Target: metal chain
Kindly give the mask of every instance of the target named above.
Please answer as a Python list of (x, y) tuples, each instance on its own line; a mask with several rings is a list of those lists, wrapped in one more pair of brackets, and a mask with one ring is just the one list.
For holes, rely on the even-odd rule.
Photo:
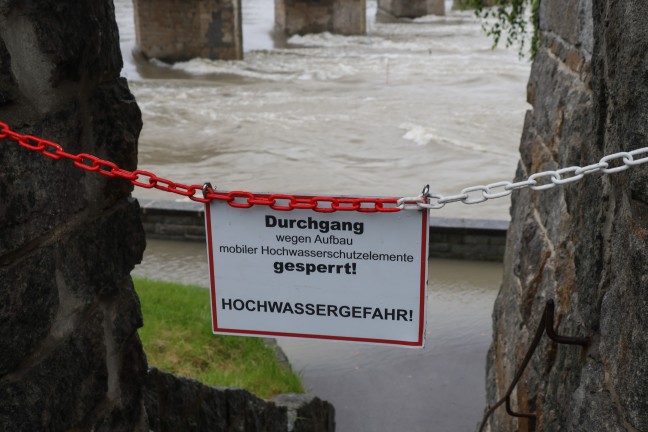
[(71, 154), (64, 151), (62, 145), (30, 135), (23, 135), (11, 130), (7, 124), (0, 122), (0, 139), (11, 139), (23, 147), (55, 160), (66, 159), (71, 160), (78, 168), (98, 173), (108, 177), (116, 177), (126, 179), (136, 186), (149, 189), (153, 188), (180, 195), (201, 203), (208, 203), (214, 200), (221, 200), (236, 208), (249, 208), (255, 205), (266, 205), (275, 210), (282, 211), (290, 211), (296, 209), (309, 209), (317, 212), (328, 213), (339, 211), (380, 212), (397, 212), (401, 210), (440, 209), (449, 203), (460, 202), (467, 204), (476, 204), (510, 195), (515, 190), (529, 188), (533, 190), (544, 190), (581, 180), (586, 175), (601, 172), (608, 174), (623, 171), (631, 167), (648, 162), (648, 156), (635, 160), (635, 156), (648, 153), (648, 146), (628, 152), (621, 152), (605, 156), (597, 163), (583, 167), (574, 166), (553, 171), (546, 171), (533, 174), (526, 180), (516, 182), (502, 181), (485, 185), (479, 185), (466, 188), (456, 195), (429, 194), (427, 186), (421, 195), (414, 197), (392, 198), (344, 198), (328, 196), (304, 196), (280, 194), (256, 194), (244, 191), (216, 192), (210, 187), (204, 190), (202, 185), (186, 185), (158, 176), (152, 172), (141, 170), (128, 171), (120, 168), (114, 163), (86, 153)]
[(529, 188), (533, 190), (547, 190), (562, 185), (579, 181), (587, 175), (599, 172), (607, 174), (621, 172), (634, 166), (643, 164), (648, 162), (648, 156), (636, 160), (635, 156), (648, 153), (648, 146), (628, 152), (619, 152), (605, 156), (597, 163), (583, 167), (573, 166), (556, 170), (545, 171), (532, 174), (528, 179), (517, 182), (502, 181), (485, 185), (479, 185), (466, 188), (456, 195), (424, 194), (414, 197), (406, 197), (398, 199), (398, 207), (404, 210), (430, 209), (435, 210), (443, 208), (447, 203), (460, 202), (467, 204), (477, 204), (492, 199), (506, 197), (516, 190)]

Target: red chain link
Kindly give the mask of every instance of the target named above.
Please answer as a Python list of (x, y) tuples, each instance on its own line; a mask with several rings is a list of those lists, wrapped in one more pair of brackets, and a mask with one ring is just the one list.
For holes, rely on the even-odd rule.
[(109, 177), (118, 177), (130, 181), (133, 185), (149, 189), (153, 188), (187, 197), (194, 201), (202, 203), (208, 203), (214, 200), (226, 201), (230, 206), (238, 208), (249, 208), (255, 205), (264, 205), (278, 211), (289, 211), (297, 209), (307, 209), (323, 213), (330, 213), (338, 211), (381, 212), (397, 212), (401, 210), (398, 206), (398, 198), (344, 198), (325, 196), (318, 196), (312, 197), (281, 194), (255, 194), (243, 191), (217, 192), (211, 189), (202, 197), (198, 195), (203, 189), (201, 185), (188, 185), (172, 181), (158, 176), (151, 172), (140, 170), (129, 171), (121, 169), (114, 163), (86, 153), (80, 153), (75, 155), (65, 152), (61, 145), (30, 135), (22, 135), (13, 131), (7, 124), (0, 122), (0, 139), (9, 139), (15, 141), (22, 147), (39, 153), (54, 160), (69, 159), (79, 168)]

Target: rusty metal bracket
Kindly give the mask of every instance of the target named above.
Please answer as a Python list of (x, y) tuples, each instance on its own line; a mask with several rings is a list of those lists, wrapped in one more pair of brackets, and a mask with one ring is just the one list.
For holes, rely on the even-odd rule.
[(521, 418), (535, 419), (537, 414), (531, 413), (519, 413), (512, 410), (510, 402), (511, 394), (520, 380), (539, 344), (545, 331), (550, 339), (558, 344), (579, 345), (585, 348), (589, 345), (591, 341), (589, 337), (573, 337), (558, 335), (554, 328), (555, 305), (553, 300), (547, 300), (543, 314), (531, 344), (522, 362), (518, 368), (513, 380), (509, 386), (505, 396), (502, 398), (487, 411), (482, 421), (479, 432), (483, 432), (490, 416), (503, 404), (505, 404), (506, 412), (511, 416)]

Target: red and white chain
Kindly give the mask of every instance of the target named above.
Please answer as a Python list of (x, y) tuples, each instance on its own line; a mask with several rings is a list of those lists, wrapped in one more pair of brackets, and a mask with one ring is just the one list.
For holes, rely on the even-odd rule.
[(261, 194), (242, 191), (217, 192), (207, 185), (188, 185), (172, 181), (148, 171), (140, 170), (129, 171), (120, 168), (114, 163), (86, 153), (73, 154), (65, 152), (59, 144), (30, 135), (22, 135), (12, 130), (7, 124), (0, 122), (0, 139), (11, 139), (21, 146), (55, 160), (66, 159), (71, 160), (77, 168), (98, 173), (108, 177), (116, 177), (126, 179), (136, 186), (149, 189), (153, 188), (183, 196), (197, 202), (206, 203), (216, 200), (226, 201), (232, 207), (249, 208), (255, 205), (265, 205), (275, 210), (286, 211), (297, 209), (307, 209), (323, 213), (330, 213), (338, 211), (379, 212), (397, 212), (401, 210), (440, 209), (449, 203), (460, 202), (467, 204), (476, 204), (510, 195), (515, 190), (529, 188), (533, 190), (544, 190), (581, 180), (586, 175), (601, 172), (607, 174), (620, 172), (635, 166), (648, 162), (648, 157), (634, 158), (648, 153), (648, 146), (628, 152), (619, 152), (604, 157), (597, 163), (583, 167), (574, 166), (553, 171), (545, 171), (533, 174), (526, 180), (518, 182), (501, 181), (494, 183), (469, 187), (454, 195), (429, 194), (427, 186), (421, 195), (414, 197), (392, 198), (347, 198), (327, 196), (309, 196), (278, 194)]

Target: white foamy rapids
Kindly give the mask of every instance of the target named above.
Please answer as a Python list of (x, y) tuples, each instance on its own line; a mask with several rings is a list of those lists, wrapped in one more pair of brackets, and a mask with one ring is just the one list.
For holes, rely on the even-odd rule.
[(460, 149), (472, 152), (490, 153), (497, 150), (487, 146), (473, 142), (451, 139), (447, 136), (443, 136), (437, 128), (431, 127), (425, 127), (420, 125), (408, 123), (402, 123), (399, 128), (406, 131), (401, 138), (414, 142), (419, 146), (423, 146), (433, 144), (437, 146), (443, 146), (454, 149)]
[(316, 56), (294, 56), (280, 50), (276, 52), (256, 51), (248, 54), (243, 61), (221, 61), (198, 58), (185, 62), (176, 63), (170, 67), (174, 70), (180, 71), (194, 75), (230, 75), (253, 79), (273, 81), (313, 80), (322, 81), (335, 80), (347, 76), (353, 75), (356, 71), (351, 65), (327, 61)]
[(409, 123), (403, 123), (398, 127), (406, 131), (402, 138), (413, 142), (420, 146), (427, 145), (433, 140), (438, 139), (438, 134), (436, 130), (431, 128), (426, 129), (422, 126)]
[[(424, 40), (414, 37), (412, 41), (399, 41), (391, 40), (386, 37), (377, 36), (376, 33), (366, 36), (349, 36), (337, 35), (326, 32), (317, 34), (295, 35), (288, 39), (288, 43), (295, 46), (314, 47), (339, 48), (355, 49), (355, 54), (369, 50), (382, 52), (386, 50), (391, 51), (429, 51), (432, 47), (438, 45), (429, 39)], [(380, 29), (381, 25), (377, 25), (375, 29)], [(341, 55), (349, 55), (348, 51)]]

